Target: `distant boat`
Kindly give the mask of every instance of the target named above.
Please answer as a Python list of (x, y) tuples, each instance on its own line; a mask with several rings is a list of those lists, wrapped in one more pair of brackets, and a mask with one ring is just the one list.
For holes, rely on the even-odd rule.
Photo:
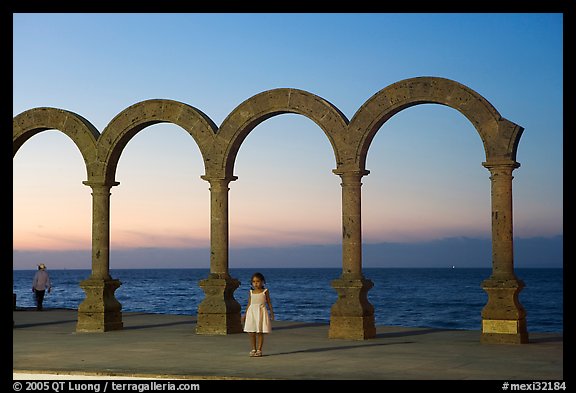
[(452, 265), (452, 269), (456, 268), (454, 267), (456, 266)]

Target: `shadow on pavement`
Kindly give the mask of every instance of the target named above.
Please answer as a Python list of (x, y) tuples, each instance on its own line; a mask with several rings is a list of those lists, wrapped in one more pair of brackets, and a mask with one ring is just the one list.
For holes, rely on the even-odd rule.
[(71, 323), (75, 323), (78, 321), (75, 319), (72, 319), (68, 320), (55, 321), (45, 322), (31, 323), (15, 324), (14, 327), (15, 329), (22, 328), (27, 328), (39, 326), (43, 326), (54, 325)]
[(563, 335), (560, 335), (556, 336), (547, 337), (531, 338), (530, 336), (529, 340), (529, 343), (538, 343), (557, 342), (563, 342)]
[(403, 342), (395, 342), (391, 343), (389, 342), (383, 343), (361, 344), (357, 345), (339, 346), (318, 348), (314, 348), (298, 350), (293, 351), (283, 352), (269, 354), (265, 354), (262, 356), (270, 356), (285, 355), (299, 353), (311, 353), (322, 352), (343, 350), (359, 348), (366, 347), (371, 347), (392, 345), (407, 344), (412, 344), (415, 342), (408, 341)]
[(322, 323), (299, 323), (297, 324), (290, 325), (284, 326), (278, 326), (280, 327), (273, 326), (273, 330), (276, 331), (276, 330), (295, 329), (311, 327), (326, 326), (326, 324)]
[(152, 328), (181, 325), (195, 325), (197, 321), (191, 320), (189, 321), (182, 321), (165, 323), (151, 324), (142, 325), (128, 326), (124, 326), (122, 330), (134, 330)]
[(421, 329), (419, 330), (404, 331), (385, 333), (380, 333), (376, 334), (376, 338), (389, 338), (402, 337), (418, 335), (422, 335), (442, 332), (453, 331), (448, 329)]

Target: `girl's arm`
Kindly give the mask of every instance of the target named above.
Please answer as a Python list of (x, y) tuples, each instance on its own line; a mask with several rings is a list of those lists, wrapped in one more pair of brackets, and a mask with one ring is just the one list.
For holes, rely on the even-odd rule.
[(246, 311), (241, 317), (242, 324), (244, 322), (246, 315), (246, 313), (247, 311), (250, 306), (251, 302), (251, 297), (249, 294), (247, 306), (246, 309)]
[(266, 298), (267, 304), (269, 308), (271, 316), (271, 319), (274, 320), (274, 312), (272, 306), (271, 300), (270, 297), (269, 292), (270, 291), (266, 290)]

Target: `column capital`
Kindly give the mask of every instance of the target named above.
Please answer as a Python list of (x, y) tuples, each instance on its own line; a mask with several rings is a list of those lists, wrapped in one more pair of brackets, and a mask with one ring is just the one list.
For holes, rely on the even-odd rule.
[(511, 171), (521, 166), (520, 163), (517, 162), (513, 160), (491, 160), (486, 162), (482, 162), (482, 165), (486, 168), (491, 171), (494, 170), (511, 170)]
[(92, 188), (100, 187), (104, 187), (111, 188), (111, 187), (119, 185), (120, 183), (116, 181), (99, 181), (87, 180), (89, 181), (84, 181), (82, 182), (83, 184)]
[(367, 175), (371, 172), (368, 170), (357, 170), (359, 169), (353, 170), (344, 170), (337, 168), (332, 171), (333, 173), (342, 177), (347, 176), (357, 176), (362, 177)]
[(512, 160), (500, 161), (496, 161), (484, 162), (481, 164), (489, 170), (491, 175), (490, 178), (493, 181), (497, 181), (507, 179), (512, 180), (513, 178), (512, 173), (514, 169), (520, 167), (520, 163)]
[(214, 182), (224, 182), (229, 183), (229, 182), (237, 180), (238, 178), (237, 176), (221, 177), (215, 177), (206, 175), (202, 175), (201, 178), (202, 179), (211, 183)]

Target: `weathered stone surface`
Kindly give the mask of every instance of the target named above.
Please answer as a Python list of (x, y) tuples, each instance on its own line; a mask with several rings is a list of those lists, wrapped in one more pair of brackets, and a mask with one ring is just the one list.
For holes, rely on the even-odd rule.
[(214, 139), (217, 128), (213, 121), (201, 111), (189, 105), (172, 100), (160, 99), (154, 99), (137, 103), (127, 108), (117, 115), (107, 126), (98, 140), (98, 157), (104, 164), (102, 175), (113, 181), (120, 156), (127, 143), (140, 131), (149, 126), (160, 123), (172, 123), (178, 125), (191, 135), (195, 142), (199, 147), (204, 159), (211, 158), (206, 156), (205, 152)]
[[(227, 334), (241, 331), (239, 306), (232, 296), (238, 282), (228, 276), (228, 183), (236, 179), (233, 173), (236, 156), (244, 140), (257, 125), (269, 118), (285, 113), (300, 114), (315, 122), (324, 132), (333, 149), (336, 166), (334, 172), (342, 178), (342, 215), (343, 277), (334, 286), (340, 297), (332, 309), (330, 337), (339, 338), (362, 339), (373, 337), (374, 327), (373, 308), (365, 296), (371, 285), (362, 277), (361, 194), (361, 178), (369, 173), (365, 167), (369, 147), (375, 135), (383, 124), (399, 111), (418, 104), (434, 103), (451, 107), (463, 114), (474, 126), (481, 138), (486, 155), (485, 166), (491, 171), (492, 199), (492, 279), (514, 281), (512, 215), (512, 170), (518, 167), (516, 152), (523, 128), (503, 118), (486, 99), (468, 87), (449, 79), (433, 77), (418, 77), (399, 81), (377, 92), (362, 105), (350, 121), (340, 110), (323, 98), (302, 90), (287, 88), (274, 89), (257, 94), (238, 105), (218, 128), (206, 114), (190, 105), (168, 99), (155, 99), (139, 102), (120, 112), (100, 134), (90, 122), (75, 113), (55, 108), (33, 108), (13, 118), (13, 155), (33, 135), (48, 129), (58, 129), (70, 137), (79, 149), (85, 161), (88, 179), (85, 183), (93, 188), (92, 275), (104, 283), (112, 282), (109, 272), (109, 218), (110, 187), (118, 184), (115, 179), (116, 168), (124, 147), (141, 130), (151, 125), (163, 122), (177, 124), (192, 136), (204, 159), (205, 173), (204, 179), (210, 182), (211, 200), (211, 278), (200, 283), (207, 296), (199, 307), (198, 334)], [(501, 288), (483, 285), (489, 296), (489, 301), (483, 312), (483, 342), (527, 342), (527, 331), (523, 310), (516, 297), (522, 286)], [(121, 314), (117, 308), (111, 284), (88, 285), (84, 281), (88, 297), (79, 310), (83, 316), (78, 330), (113, 330), (122, 326)], [(515, 325), (518, 333), (510, 333)]]
[(233, 293), (239, 287), (240, 283), (238, 280), (226, 276), (221, 278), (216, 275), (212, 275), (207, 279), (200, 281), (200, 287), (205, 291), (205, 298), (200, 304), (198, 308), (196, 334), (217, 335), (240, 333), (243, 331), (241, 321), (241, 307), (234, 297)]
[(492, 276), (481, 284), (488, 295), (488, 302), (482, 311), (483, 320), (481, 342), (490, 343), (528, 343), (528, 333), (526, 325), (525, 311), (518, 298), (519, 293), (524, 287), (523, 281), (517, 279), (514, 272), (513, 241), (512, 190), (512, 171), (520, 166), (517, 162), (510, 160), (494, 160), (482, 164), (491, 172), (492, 222)]
[(343, 273), (341, 278), (332, 281), (332, 287), (338, 292), (338, 299), (331, 309), (331, 313), (329, 333), (330, 338), (363, 340), (375, 337), (376, 331), (374, 316), (374, 308), (368, 300), (367, 295), (368, 291), (373, 287), (372, 281), (362, 278), (358, 278), (358, 274), (349, 274)]
[(271, 117), (285, 113), (299, 114), (307, 117), (319, 125), (332, 145), (336, 162), (340, 162), (339, 151), (345, 147), (342, 143), (348, 122), (344, 115), (329, 102), (313, 94), (301, 90), (281, 88), (260, 93), (246, 100), (230, 113), (219, 128), (218, 135), (226, 146), (224, 156), (213, 158), (219, 162), (227, 177), (233, 176), (233, 170), (236, 157), (242, 143), (251, 131), (260, 123)]
[(374, 315), (361, 317), (345, 316), (335, 316), (331, 315), (329, 333), (329, 338), (334, 339), (363, 340), (374, 338), (376, 335)]
[(24, 112), (15, 117), (13, 121), (13, 155), (15, 155), (24, 142), (34, 135), (45, 130), (56, 129), (62, 132), (72, 140), (78, 148), (87, 166), (92, 162), (96, 160), (97, 152), (97, 140), (100, 134), (92, 124), (81, 116), (72, 112), (55, 108), (35, 108)]
[(77, 329), (78, 332), (104, 332), (114, 330), (119, 330), (123, 328), (122, 315), (121, 311), (122, 307), (113, 294), (121, 284), (120, 280), (108, 279), (100, 279), (90, 278), (80, 283), (81, 288), (86, 292), (86, 299), (79, 305)]
[(482, 326), (481, 343), (528, 343), (529, 339), (526, 323), (526, 313), (518, 298), (520, 292), (524, 287), (524, 282), (515, 278), (507, 279), (501, 279), (491, 278), (482, 282), (482, 287), (488, 295), (488, 301), (482, 312)]

